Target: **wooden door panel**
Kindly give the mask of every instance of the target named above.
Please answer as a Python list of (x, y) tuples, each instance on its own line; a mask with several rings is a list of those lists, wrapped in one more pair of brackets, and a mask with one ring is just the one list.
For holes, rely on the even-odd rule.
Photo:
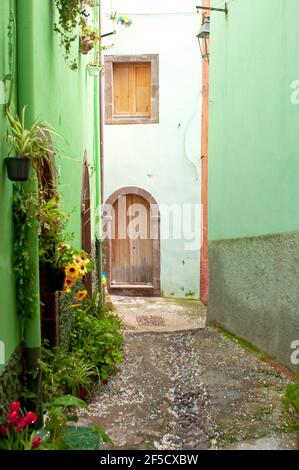
[[(153, 252), (152, 241), (150, 237), (151, 230), (150, 229), (151, 220), (150, 207), (145, 199), (137, 195), (128, 195), (126, 198), (126, 204), (120, 206), (118, 200), (114, 206), (114, 214), (115, 238), (112, 242), (112, 274), (111, 278), (112, 284), (123, 285), (121, 284), (132, 285), (152, 285), (153, 281), (153, 275), (152, 256)], [(119, 214), (119, 210), (126, 211), (126, 216)], [(126, 233), (126, 239), (121, 239), (120, 235)]]
[(127, 237), (123, 238), (126, 233), (127, 225), (127, 217), (123, 215), (119, 216), (119, 210), (126, 210), (126, 204), (124, 208), (123, 205), (117, 200), (114, 206), (114, 217), (115, 237), (112, 241), (112, 274), (111, 278), (112, 284), (129, 284), (131, 277), (130, 266), (130, 262), (129, 241)]

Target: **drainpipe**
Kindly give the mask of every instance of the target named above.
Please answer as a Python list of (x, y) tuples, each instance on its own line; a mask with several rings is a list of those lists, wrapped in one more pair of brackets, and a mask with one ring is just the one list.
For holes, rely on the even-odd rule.
[[(208, 130), (209, 108), (209, 63), (205, 58), (202, 61), (202, 123), (201, 146), (201, 165), (202, 179), (201, 190), (202, 212), (202, 243), (201, 250), (200, 273), (200, 298), (207, 306), (209, 297), (209, 275), (208, 252)], [(210, 7), (210, 0), (203, 0), (202, 6)], [(203, 11), (202, 19), (204, 20), (206, 16), (209, 16), (209, 11)]]
[[(102, 73), (100, 76), (100, 94), (99, 98), (100, 114), (100, 151), (101, 173), (100, 177), (101, 179), (101, 201), (104, 202), (104, 114), (103, 110), (104, 98), (104, 78)], [(99, 27), (101, 33), (102, 27), (102, 21), (103, 13), (102, 8), (102, 4), (100, 1), (100, 6)], [(104, 59), (102, 49), (100, 49), (100, 62), (103, 67), (104, 65)]]
[[(18, 113), (26, 105), (28, 106), (27, 113), (27, 122), (33, 122), (34, 118), (34, 89), (35, 85), (33, 69), (34, 61), (34, 0), (17, 0), (17, 81)], [(25, 346), (25, 362), (27, 387), (38, 396), (38, 402), (41, 395), (41, 373), (33, 374), (31, 372), (39, 370), (38, 363), (41, 356), (41, 331), (40, 308), (39, 275), (39, 255), (38, 232), (38, 224), (36, 220), (28, 231), (28, 239), (30, 240), (29, 261), (33, 278), (32, 286), (33, 292), (29, 293), (37, 299), (31, 317), (24, 326), (23, 338)], [(36, 175), (24, 186), (26, 191), (30, 193), (38, 193), (38, 187)]]
[[(96, 163), (95, 167), (96, 169), (96, 249), (97, 271), (100, 290), (102, 286), (101, 280), (102, 278), (102, 247), (101, 238), (102, 234), (101, 225), (101, 203), (103, 199), (103, 155), (102, 134), (103, 130), (102, 119), (102, 76), (100, 73), (99, 79), (94, 79), (94, 143)], [(100, 2), (95, 15), (95, 23), (98, 24), (101, 33), (101, 2)], [(99, 43), (100, 62), (102, 63), (102, 56)]]

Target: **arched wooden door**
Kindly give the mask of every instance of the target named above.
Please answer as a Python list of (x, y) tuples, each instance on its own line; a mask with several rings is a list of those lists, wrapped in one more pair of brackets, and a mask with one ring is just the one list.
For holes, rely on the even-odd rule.
[(144, 189), (132, 186), (118, 189), (106, 200), (103, 216), (103, 231), (106, 235), (104, 268), (108, 279), (108, 288), (111, 294), (119, 295), (148, 296), (160, 296), (161, 292), (160, 287), (160, 213), (158, 205), (153, 196)]
[[(85, 151), (83, 166), (82, 192), (81, 216), (82, 236), (82, 249), (90, 255), (92, 254), (91, 229), (91, 205), (90, 186), (89, 169), (88, 171), (87, 155)], [(92, 295), (92, 277), (91, 273), (86, 276), (86, 287), (88, 291), (89, 295)]]

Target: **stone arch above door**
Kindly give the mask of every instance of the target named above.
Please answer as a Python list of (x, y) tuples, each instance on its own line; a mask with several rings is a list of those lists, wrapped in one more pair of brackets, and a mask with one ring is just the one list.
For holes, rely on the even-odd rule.
[[(105, 203), (103, 210), (103, 226), (106, 239), (105, 248), (106, 248), (104, 268), (107, 274), (109, 291), (113, 294), (117, 295), (148, 296), (161, 296), (160, 283), (160, 213), (158, 204), (154, 197), (147, 191), (141, 188), (131, 186), (133, 187), (122, 187), (109, 196)], [(150, 230), (153, 235), (152, 242), (152, 286), (143, 287), (141, 286), (136, 287), (132, 286), (123, 288), (112, 284), (111, 273), (112, 275), (112, 239), (110, 235), (112, 234), (113, 214), (113, 209), (118, 200), (124, 196), (136, 196), (144, 199), (150, 208)]]

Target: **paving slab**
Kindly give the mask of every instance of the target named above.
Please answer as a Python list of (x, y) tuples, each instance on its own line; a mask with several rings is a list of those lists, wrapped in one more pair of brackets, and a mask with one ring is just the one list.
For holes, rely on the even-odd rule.
[(206, 309), (202, 302), (195, 300), (155, 298), (111, 296), (111, 300), (117, 313), (123, 321), (125, 326), (128, 331), (137, 333), (148, 332), (168, 332), (192, 330), (204, 328), (206, 321)]

